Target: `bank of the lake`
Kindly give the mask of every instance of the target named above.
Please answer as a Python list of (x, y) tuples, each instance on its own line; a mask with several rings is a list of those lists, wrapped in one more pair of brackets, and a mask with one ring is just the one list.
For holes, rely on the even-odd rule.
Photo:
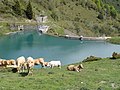
[[(37, 22), (35, 20), (27, 20), (26, 18), (25, 20), (17, 20), (17, 21), (11, 20), (12, 21), (8, 20), (8, 21), (0, 21), (0, 38), (1, 36), (8, 35), (8, 34), (15, 33), (15, 32), (20, 32), (20, 30), (18, 30), (18, 26), (22, 25), (26, 27), (26, 26), (28, 27), (29, 26), (31, 28), (31, 27), (35, 27), (37, 25)], [(32, 30), (30, 29), (30, 30)]]
[(36, 31), (24, 31), (26, 32), (21, 32), (14, 34), (6, 36), (4, 36), (0, 38), (0, 58), (9, 60), (10, 59), (15, 59), (15, 61), (18, 57), (23, 56), (26, 58), (30, 56), (34, 58), (40, 58), (40, 57), (44, 58), (47, 63), (47, 61), (56, 60), (60, 60), (62, 63), (62, 65), (66, 65), (72, 63), (77, 63), (80, 59), (81, 61), (86, 57), (92, 55), (100, 57), (110, 57), (113, 52), (120, 52), (120, 45), (117, 45), (111, 44), (101, 40), (93, 40), (95, 41), (85, 40), (82, 41), (78, 40), (73, 40), (67, 39), (60, 37), (55, 37), (48, 35), (42, 35), (40, 34)]
[(113, 37), (109, 39), (106, 40), (109, 42), (115, 44), (120, 44), (120, 37)]
[[(38, 25), (36, 21), (34, 20), (23, 20), (19, 22), (15, 21), (16, 22), (11, 21), (13, 22), (7, 21), (0, 22), (0, 36), (11, 34), (13, 34), (19, 32), (20, 32), (17, 27), (20, 25), (24, 25), (26, 31), (27, 30), (28, 30), (28, 27), (31, 27), (29, 28), (30, 30), (33, 29), (37, 30), (37, 25)], [(46, 34), (57, 37), (64, 37), (68, 34), (69, 35), (69, 39), (78, 39), (81, 37), (79, 36), (78, 35), (74, 33), (69, 30), (65, 30), (67, 29), (63, 30), (57, 30), (59, 31), (55, 30), (56, 32), (51, 31), (53, 32), (50, 31), (52, 30), (48, 30), (48, 32)], [(84, 37), (84, 40), (106, 40), (106, 38), (108, 42), (115, 44), (120, 44), (120, 37), (112, 37), (114, 38), (105, 37), (107, 38), (103, 37)], [(49, 25), (51, 24), (47, 23), (45, 23)], [(27, 26), (27, 29), (26, 28)], [(63, 33), (60, 33), (61, 32)]]
[[(4, 69), (0, 69), (0, 90), (38, 90), (119, 90), (120, 88), (120, 59), (110, 59), (107, 58), (96, 61), (90, 62), (79, 62), (83, 64), (84, 68), (81, 72), (67, 71), (66, 66), (67, 68), (67, 65), (63, 66), (62, 67), (61, 69), (57, 68), (58, 67), (52, 69), (50, 68), (40, 68), (34, 69), (33, 74), (32, 76), (25, 76), (25, 74), (12, 73), (10, 70)], [(78, 62), (77, 64), (79, 64)]]

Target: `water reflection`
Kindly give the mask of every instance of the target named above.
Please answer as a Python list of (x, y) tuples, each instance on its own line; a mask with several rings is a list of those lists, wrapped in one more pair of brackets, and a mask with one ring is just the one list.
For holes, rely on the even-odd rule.
[(26, 39), (27, 43), (28, 46), (31, 47), (33, 46), (33, 41), (34, 39), (33, 34), (29, 34), (31, 35), (28, 35)]
[(15, 59), (22, 55), (23, 55), (26, 57), (31, 56), (34, 58), (42, 57), (45, 58), (45, 61), (56, 60), (61, 60), (61, 61), (63, 65), (77, 62), (81, 61), (88, 56), (93, 55), (100, 57), (110, 57), (114, 51), (116, 52), (120, 52), (120, 45), (116, 45), (107, 43), (104, 41), (88, 41), (72, 40), (61, 38), (54, 37), (47, 35), (40, 35), (36, 32), (34, 31), (28, 32), (18, 33), (13, 35), (5, 36), (1, 38), (0, 39), (0, 58), (10, 59), (11, 58)]

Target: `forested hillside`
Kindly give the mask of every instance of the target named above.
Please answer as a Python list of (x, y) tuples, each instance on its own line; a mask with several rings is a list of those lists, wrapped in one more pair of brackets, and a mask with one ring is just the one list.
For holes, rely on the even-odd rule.
[(104, 3), (112, 5), (118, 10), (119, 13), (120, 11), (120, 0), (103, 0)]
[(64, 34), (64, 29), (70, 30), (70, 31), (79, 35), (90, 36), (100, 36), (104, 35), (109, 36), (113, 36), (120, 35), (120, 16), (119, 12), (120, 8), (119, 3), (120, 5), (120, 0), (0, 0), (0, 25), (2, 21), (3, 22), (7, 21), (7, 24), (8, 26), (11, 21), (14, 22), (19, 21), (19, 22), (23, 21), (23, 22), (29, 19), (34, 21), (36, 18), (36, 16), (43, 15), (47, 15), (49, 21), (46, 23), (51, 26), (50, 27), (49, 33), (58, 34)]

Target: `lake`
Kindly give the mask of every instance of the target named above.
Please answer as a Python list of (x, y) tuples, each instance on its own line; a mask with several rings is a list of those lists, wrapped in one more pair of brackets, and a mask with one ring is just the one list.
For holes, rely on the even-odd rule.
[(57, 37), (55, 37), (47, 35), (41, 35), (36, 31), (24, 31), (26, 32), (22, 32), (11, 35), (1, 37), (0, 40), (0, 58), (5, 59), (16, 59), (21, 56), (25, 56), (27, 58), (28, 56), (32, 56), (33, 58), (37, 58), (42, 57), (46, 60), (44, 61), (56, 60), (60, 60), (62, 63), (62, 65), (66, 65), (72, 63), (80, 62), (81, 61), (87, 57), (93, 55), (99, 57), (111, 57), (111, 56), (113, 52), (117, 52), (120, 53), (120, 45), (111, 44), (104, 41), (87, 41), (73, 40)]

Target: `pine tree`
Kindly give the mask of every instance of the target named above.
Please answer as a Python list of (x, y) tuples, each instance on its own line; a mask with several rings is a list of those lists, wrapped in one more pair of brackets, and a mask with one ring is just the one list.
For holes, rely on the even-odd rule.
[(115, 8), (113, 7), (115, 6), (111, 6), (110, 9), (110, 13), (113, 18), (116, 18), (117, 14), (117, 12)]
[(22, 14), (21, 5), (20, 7), (20, 2), (17, 0), (15, 2), (15, 4), (12, 8), (15, 13), (16, 14), (21, 16)]
[(31, 3), (30, 0), (27, 6), (26, 13), (26, 15), (28, 19), (32, 19), (33, 17), (33, 12)]
[(96, 2), (95, 2), (98, 8), (98, 11), (101, 11), (101, 4), (100, 0), (96, 0)]

